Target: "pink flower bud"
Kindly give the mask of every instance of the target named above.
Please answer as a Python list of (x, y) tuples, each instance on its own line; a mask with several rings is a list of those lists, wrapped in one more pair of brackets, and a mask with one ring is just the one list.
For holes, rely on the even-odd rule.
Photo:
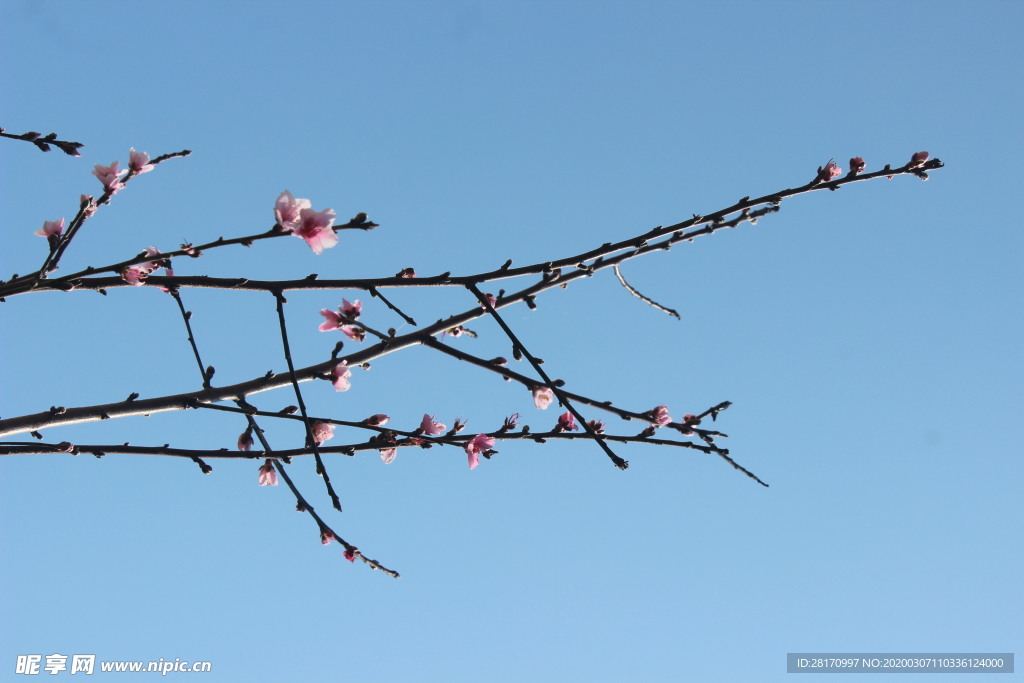
[(910, 162), (909, 163), (909, 167), (914, 168), (922, 165), (928, 160), (929, 156), (929, 152), (925, 151), (921, 151), (913, 154)]
[(86, 218), (90, 217), (97, 211), (97, 206), (92, 195), (81, 194), (80, 199), (80, 205)]
[(329, 545), (331, 540), (334, 540), (335, 538), (334, 534), (330, 530), (325, 528), (321, 528), (321, 541), (322, 545)]
[(263, 465), (259, 469), (259, 486), (278, 486), (277, 474), (272, 460), (267, 459)]
[(397, 448), (381, 449), (380, 451), (380, 455), (383, 463), (387, 465), (392, 463), (395, 459), (397, 455)]
[(834, 161), (830, 159), (824, 167), (819, 167), (817, 176), (815, 178), (812, 182), (828, 182), (841, 175), (842, 171)]
[(856, 175), (860, 173), (865, 169), (866, 165), (864, 160), (860, 157), (855, 157), (850, 159), (849, 165), (851, 174)]
[(355, 553), (358, 551), (358, 548), (354, 546), (348, 546), (344, 552), (343, 557), (344, 555), (345, 559), (353, 563), (356, 557)]
[[(165, 277), (174, 277), (174, 272), (172, 268), (168, 267), (165, 270)], [(162, 286), (158, 288), (164, 292), (168, 293), (172, 290), (167, 287)]]
[(144, 152), (138, 152), (133, 148), (130, 149), (129, 165), (129, 169), (136, 174), (140, 174), (148, 172), (154, 168), (153, 164), (149, 164), (150, 158), (148, 154)]
[(668, 407), (665, 405), (660, 405), (650, 412), (657, 427), (658, 426), (662, 426), (672, 422)]
[(311, 426), (312, 435), (317, 444), (322, 444), (333, 437), (334, 433), (334, 425), (322, 422), (314, 422)]
[(239, 435), (237, 442), (237, 447), (239, 451), (249, 451), (254, 443), (253, 437), (250, 429), (246, 429), (243, 433)]
[(92, 174), (98, 178), (108, 193), (112, 195), (124, 187), (120, 179), (124, 175), (125, 171), (121, 170), (119, 166), (119, 161), (114, 161), (109, 166), (95, 165), (94, 170)]
[(382, 426), (389, 422), (390, 418), (387, 414), (375, 414), (364, 421), (367, 425), (372, 426)]
[(343, 360), (333, 368), (332, 373), (333, 378), (332, 383), (337, 391), (346, 391), (351, 388), (351, 384), (349, 380), (351, 373), (347, 366), (347, 361)]
[(575, 420), (575, 417), (568, 411), (559, 416), (557, 425), (556, 426), (556, 431), (574, 431), (579, 429), (579, 427)]
[(554, 394), (551, 388), (544, 386), (538, 386), (533, 389), (532, 393), (535, 405), (539, 409), (547, 409), (554, 399)]
[(43, 227), (33, 233), (39, 236), (47, 237), (48, 239), (51, 237), (59, 237), (63, 232), (65, 225), (65, 218), (61, 218), (56, 221), (44, 221)]

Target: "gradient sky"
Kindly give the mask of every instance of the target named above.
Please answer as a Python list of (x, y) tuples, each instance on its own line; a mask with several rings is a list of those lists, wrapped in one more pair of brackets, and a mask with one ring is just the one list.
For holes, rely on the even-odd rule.
[[(274, 199), (285, 188), (346, 218), (362, 210), (382, 226), (318, 256), (291, 237), (175, 262), (178, 273), (265, 277), (371, 277), (413, 266), (421, 273), (465, 273), (556, 258), (810, 180), (826, 160), (863, 156), (871, 171), (925, 149), (947, 164), (926, 183), (903, 176), (795, 198), (767, 219), (625, 265), (632, 284), (683, 314), (680, 322), (636, 302), (608, 272), (541, 296), (539, 310), (505, 309), (527, 344), (570, 389), (640, 411), (665, 403), (676, 417), (732, 400), (718, 422), (734, 457), (772, 485), (763, 489), (713, 456), (637, 445), (616, 449), (632, 466), (619, 472), (592, 443), (498, 444), (500, 454), (471, 472), (457, 449), (404, 450), (390, 467), (372, 453), (327, 461), (346, 511), (333, 513), (306, 458), (290, 469), (319, 510), (361, 550), (403, 573), (399, 581), (344, 561), (336, 544), (326, 549), (285, 488), (257, 487), (257, 462), (214, 461), (207, 477), (189, 460), (124, 456), (10, 456), (0, 462), (3, 555), (0, 560), (0, 671), (12, 681), (17, 654), (95, 654), (99, 660), (210, 660), (202, 681), (782, 681), (788, 652), (1015, 652), (1024, 640), (1020, 419), (1022, 407), (1021, 233), (1013, 202), (1021, 190), (1021, 3), (353, 2), (150, 3), (8, 0), (0, 28), (0, 127), (51, 132), (86, 143), (80, 160), (0, 139), (5, 244), (0, 257), (2, 278), (39, 267), (46, 243), (32, 234), (46, 220), (73, 216), (81, 192), (99, 193), (91, 166), (126, 159), (131, 146), (155, 155), (187, 148), (195, 153), (139, 178), (88, 223), (61, 269), (125, 259), (151, 244), (164, 248), (269, 229)], [(194, 390), (199, 381), (171, 298), (151, 287), (110, 291), (19, 295), (3, 304), (0, 416)], [(482, 432), (516, 411), (538, 430), (557, 417), (534, 410), (528, 391), (416, 348), (379, 360), (342, 395), (323, 382), (305, 386), (311, 412), (350, 420), (387, 412), (398, 427), (413, 428), (425, 411)], [(270, 295), (186, 290), (202, 352), (223, 385), (284, 367)], [(234, 414), (167, 413), (46, 431), (47, 440), (231, 448), (243, 425)], [(340, 293), (290, 294), (289, 329), (300, 366), (326, 359), (337, 337), (317, 332), (319, 309), (340, 305)], [(466, 292), (398, 292), (394, 297), (422, 323), (473, 305)], [(453, 341), (482, 356), (511, 355), (499, 329), (480, 321), (480, 338)], [(378, 303), (365, 300), (364, 321), (379, 328), (403, 325)], [(270, 432), (274, 443), (296, 443), (298, 433), (289, 424)], [(271, 409), (294, 401), (282, 391), (259, 397)], [(637, 427), (609, 421), (614, 433), (636, 433)]]

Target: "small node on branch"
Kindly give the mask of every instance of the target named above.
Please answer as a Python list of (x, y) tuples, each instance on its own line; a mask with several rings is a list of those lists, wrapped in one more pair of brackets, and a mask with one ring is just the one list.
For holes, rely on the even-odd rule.
[(130, 402), (133, 401), (139, 397), (141, 395), (137, 392), (133, 392), (127, 397), (126, 402)]
[(208, 474), (212, 472), (213, 468), (203, 460), (197, 456), (192, 456), (192, 460), (197, 464), (198, 464), (203, 474)]
[(34, 430), (30, 432), (30, 435), (39, 440), (43, 440), (43, 435), (39, 432)]

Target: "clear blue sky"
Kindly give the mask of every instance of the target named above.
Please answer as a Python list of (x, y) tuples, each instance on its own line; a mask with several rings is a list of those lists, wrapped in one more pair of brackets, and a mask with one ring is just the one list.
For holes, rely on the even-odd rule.
[[(81, 160), (0, 139), (5, 277), (37, 267), (46, 249), (33, 230), (76, 209), (80, 192), (99, 192), (91, 166), (127, 159), (128, 149), (195, 152), (141, 177), (91, 220), (66, 257), (67, 268), (120, 260), (152, 244), (162, 248), (268, 229), (275, 197), (286, 188), (346, 217), (363, 210), (383, 226), (315, 257), (298, 239), (272, 241), (176, 263), (177, 272), (274, 277), (387, 275), (404, 268), (463, 273), (554, 258), (809, 180), (820, 163), (861, 155), (873, 169), (925, 149), (948, 164), (926, 183), (904, 176), (801, 197), (762, 222), (633, 262), (623, 270), (636, 286), (684, 314), (678, 322), (629, 298), (609, 272), (541, 297), (539, 311), (508, 310), (529, 345), (570, 388), (640, 410), (667, 403), (676, 417), (729, 399), (735, 405), (719, 421), (733, 455), (772, 485), (765, 490), (711, 456), (639, 446), (619, 449), (633, 466), (618, 472), (592, 444), (507, 445), (472, 473), (454, 449), (402, 453), (386, 468), (374, 454), (328, 461), (346, 510), (332, 513), (306, 459), (290, 468), (321, 511), (365, 552), (402, 572), (398, 581), (343, 561), (337, 547), (324, 548), (285, 488), (257, 487), (257, 463), (215, 461), (208, 477), (189, 461), (121, 456), (13, 456), (1, 461), (0, 670), (12, 681), (16, 654), (91, 653), (102, 659), (211, 660), (203, 681), (783, 681), (786, 652), (1020, 652), (1024, 634), (1020, 419), (1022, 406), (1021, 235), (1018, 218), (1023, 6), (1014, 2), (768, 3), (605, 2), (155, 3), (8, 1), (0, 31), (0, 127), (56, 133), (86, 143)], [(173, 301), (153, 288), (17, 296), (3, 304), (0, 416), (196, 389), (196, 374)], [(556, 415), (534, 411), (527, 392), (423, 350), (382, 358), (343, 395), (321, 382), (307, 390), (312, 412), (353, 419), (381, 412), (411, 428), (426, 411), (488, 430), (514, 411), (539, 428)], [(202, 349), (222, 384), (283, 367), (269, 295), (185, 291)], [(231, 448), (242, 428), (236, 416), (189, 413), (51, 430), (46, 439)], [(300, 365), (325, 359), (336, 339), (317, 332), (319, 309), (340, 305), (340, 294), (290, 295), (288, 317)], [(395, 295), (424, 322), (468, 305), (466, 293)], [(481, 322), (481, 338), (457, 341), (480, 355), (510, 355), (500, 331)], [(401, 322), (370, 301), (363, 320), (384, 329)], [(293, 402), (281, 392), (260, 398), (270, 408)], [(295, 441), (295, 431), (277, 427), (276, 442)]]

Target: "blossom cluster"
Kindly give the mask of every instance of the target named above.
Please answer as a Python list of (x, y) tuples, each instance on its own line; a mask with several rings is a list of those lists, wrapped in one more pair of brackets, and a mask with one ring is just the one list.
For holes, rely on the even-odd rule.
[(310, 199), (296, 198), (286, 189), (277, 199), (275, 205), (275, 216), (278, 224), (284, 232), (293, 234), (305, 240), (314, 253), (320, 254), (324, 249), (334, 247), (338, 242), (338, 237), (332, 226), (337, 215), (333, 209), (328, 209), (318, 212), (312, 210)]
[(131, 147), (129, 155), (129, 168), (125, 170), (120, 168), (120, 161), (115, 161), (107, 166), (96, 164), (92, 173), (103, 185), (106, 191), (111, 195), (115, 194), (124, 187), (123, 177), (129, 172), (136, 175), (148, 172), (154, 168), (147, 153), (137, 151)]
[(348, 337), (356, 341), (363, 341), (366, 333), (362, 327), (350, 323), (358, 319), (362, 311), (362, 304), (358, 299), (353, 303), (344, 298), (342, 303), (337, 312), (329, 309), (321, 309), (320, 314), (326, 320), (317, 328), (323, 332), (339, 330)]
[[(123, 269), (120, 274), (124, 281), (134, 286), (142, 286), (151, 273), (166, 263), (159, 259), (129, 266)], [(157, 257), (160, 253), (158, 249), (154, 246), (150, 246), (145, 249), (143, 253), (149, 257)], [(173, 271), (168, 265), (167, 270), (167, 275), (172, 277)]]

